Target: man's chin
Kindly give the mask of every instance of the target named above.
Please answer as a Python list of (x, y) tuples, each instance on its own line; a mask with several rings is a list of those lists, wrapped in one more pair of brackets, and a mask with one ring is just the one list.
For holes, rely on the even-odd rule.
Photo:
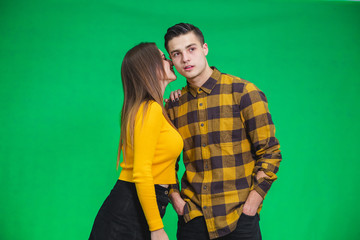
[(193, 79), (196, 75), (197, 74), (190, 72), (192, 73), (187, 72), (184, 72), (180, 74), (187, 79)]

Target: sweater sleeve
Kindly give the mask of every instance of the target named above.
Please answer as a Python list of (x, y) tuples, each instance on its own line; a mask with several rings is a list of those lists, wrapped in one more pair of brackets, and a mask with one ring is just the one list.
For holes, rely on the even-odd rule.
[(137, 194), (144, 213), (151, 232), (152, 231), (163, 228), (163, 223), (158, 209), (152, 172), (152, 165), (155, 154), (155, 151), (158, 140), (163, 122), (162, 107), (157, 103), (153, 102), (149, 104), (146, 114), (143, 114), (143, 108), (139, 109), (138, 117), (136, 119), (134, 131), (134, 157), (133, 176), (133, 180), (136, 186)]
[[(176, 161), (175, 167), (176, 177), (176, 184), (171, 184), (169, 190), (169, 194), (167, 195), (171, 195), (174, 192), (176, 192), (180, 194), (179, 180), (178, 176), (179, 166), (180, 156), (179, 156)], [(178, 123), (174, 121), (175, 118), (174, 107), (171, 101), (169, 101), (165, 104), (165, 108), (168, 116), (176, 128), (178, 128), (177, 124)]]

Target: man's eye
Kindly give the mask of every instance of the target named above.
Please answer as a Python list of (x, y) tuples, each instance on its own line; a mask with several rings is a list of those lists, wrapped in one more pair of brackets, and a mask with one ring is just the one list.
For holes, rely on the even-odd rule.
[(178, 56), (180, 54), (178, 53), (174, 53), (173, 56), (174, 57)]
[(194, 48), (191, 48), (189, 49), (191, 53), (193, 51), (196, 49)]

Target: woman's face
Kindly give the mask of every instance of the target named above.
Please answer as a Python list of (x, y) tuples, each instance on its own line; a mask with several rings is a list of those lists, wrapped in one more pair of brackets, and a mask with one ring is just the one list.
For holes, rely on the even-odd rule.
[(171, 60), (167, 59), (166, 58), (163, 52), (159, 49), (160, 55), (162, 56), (163, 62), (163, 66), (166, 76), (161, 79), (162, 80), (169, 80), (173, 81), (177, 78), (173, 69), (173, 65)]

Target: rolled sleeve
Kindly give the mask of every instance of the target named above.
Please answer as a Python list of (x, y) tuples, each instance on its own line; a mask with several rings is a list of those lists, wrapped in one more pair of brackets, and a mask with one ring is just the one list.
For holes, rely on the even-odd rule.
[[(256, 163), (253, 172), (254, 184), (253, 189), (259, 193), (264, 199), (272, 184), (277, 178), (276, 174), (278, 170), (281, 159), (280, 146), (275, 134), (275, 127), (272, 120), (270, 112), (269, 112), (267, 100), (264, 93), (259, 90), (254, 84), (248, 83), (246, 86), (245, 91), (240, 103), (241, 112), (241, 116), (245, 124), (245, 128), (251, 142), (252, 148), (254, 150)], [(268, 176), (257, 180), (256, 179), (256, 175), (258, 171), (263, 171)]]

